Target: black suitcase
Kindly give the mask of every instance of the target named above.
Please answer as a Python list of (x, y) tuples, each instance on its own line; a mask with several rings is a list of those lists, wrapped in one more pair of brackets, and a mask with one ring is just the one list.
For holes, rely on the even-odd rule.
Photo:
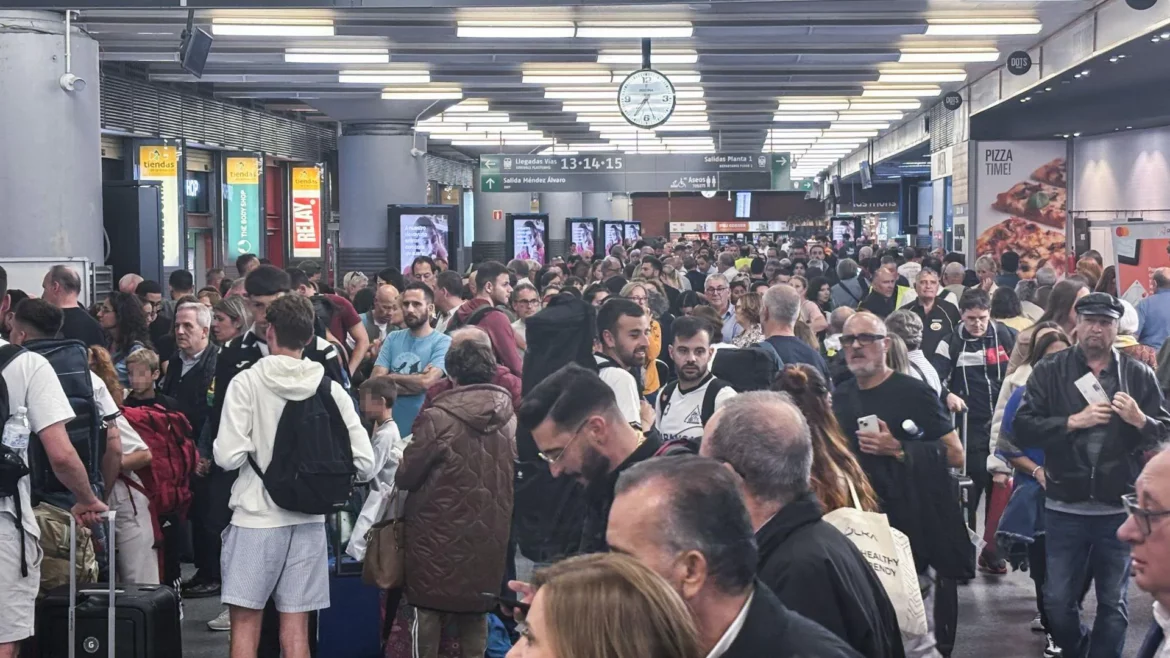
[[(182, 658), (182, 645), (178, 596), (172, 588), (161, 585), (116, 585), (112, 593), (108, 586), (77, 590), (76, 570), (70, 569), (70, 584), (51, 590), (38, 605), (36, 631), (38, 654), (41, 658), (73, 658), (77, 656), (106, 656), (110, 658)], [(108, 512), (109, 528), (110, 564), (117, 564), (113, 557), (115, 544), (114, 525), (115, 514)], [(76, 535), (76, 521), (71, 516), (71, 538)], [(74, 563), (75, 542), (71, 542), (70, 564)]]

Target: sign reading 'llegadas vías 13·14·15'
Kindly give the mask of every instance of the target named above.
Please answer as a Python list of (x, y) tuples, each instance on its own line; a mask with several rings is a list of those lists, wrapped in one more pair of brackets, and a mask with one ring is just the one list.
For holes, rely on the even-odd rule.
[(637, 155), (617, 152), (573, 155), (512, 155), (508, 154), (480, 156), (480, 190), (485, 193), (504, 192), (642, 192), (728, 190), (786, 190), (802, 189), (790, 180), (790, 157), (788, 153), (732, 153)]

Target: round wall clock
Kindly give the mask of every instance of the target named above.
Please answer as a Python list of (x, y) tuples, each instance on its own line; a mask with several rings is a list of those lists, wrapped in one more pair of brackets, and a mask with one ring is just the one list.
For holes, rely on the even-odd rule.
[(665, 75), (653, 69), (643, 69), (631, 73), (620, 85), (618, 91), (618, 106), (623, 116), (630, 124), (640, 128), (653, 128), (666, 122), (672, 114), (676, 105), (675, 88)]

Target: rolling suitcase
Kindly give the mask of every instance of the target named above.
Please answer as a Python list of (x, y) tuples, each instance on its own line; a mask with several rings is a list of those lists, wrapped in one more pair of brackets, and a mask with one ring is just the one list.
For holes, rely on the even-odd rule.
[[(182, 658), (182, 645), (177, 596), (173, 589), (160, 585), (116, 585), (78, 590), (75, 570), (70, 568), (70, 584), (51, 590), (40, 603), (37, 618), (38, 655), (42, 658), (74, 658), (78, 656), (106, 656), (110, 658)], [(111, 511), (106, 514), (109, 524), (108, 530), (111, 564), (115, 564), (115, 513)], [(70, 515), (70, 537), (76, 536), (76, 520)], [(70, 567), (75, 563), (75, 550), (70, 550)]]
[[(934, 633), (937, 644), (936, 649), (945, 657), (949, 657), (953, 651), (956, 637), (959, 611), (958, 598), (958, 586), (960, 582), (954, 579), (938, 576), (935, 583), (934, 610)], [(963, 412), (961, 426), (955, 423), (957, 416), (953, 414), (953, 424), (960, 432), (960, 440), (963, 448), (964, 462), (962, 468), (951, 470), (952, 493), (966, 516), (966, 511), (969, 507), (974, 485), (972, 478), (968, 476), (966, 463), (967, 443), (967, 414)], [(968, 532), (974, 532), (970, 526)], [(972, 552), (972, 561), (976, 552)]]

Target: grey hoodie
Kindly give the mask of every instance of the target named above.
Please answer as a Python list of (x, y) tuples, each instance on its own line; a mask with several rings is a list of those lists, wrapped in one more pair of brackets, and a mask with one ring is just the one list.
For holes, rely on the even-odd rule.
[(868, 292), (862, 284), (860, 277), (855, 277), (851, 279), (844, 279), (831, 288), (832, 300), (833, 309), (844, 306), (856, 309), (864, 298)]

